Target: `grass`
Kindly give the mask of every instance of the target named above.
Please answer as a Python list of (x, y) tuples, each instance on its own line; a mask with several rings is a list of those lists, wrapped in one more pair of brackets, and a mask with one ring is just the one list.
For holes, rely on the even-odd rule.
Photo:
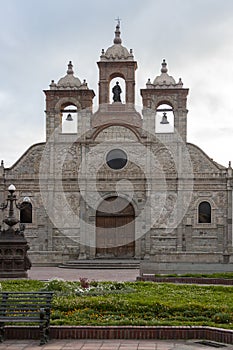
[(9, 281), (2, 281), (2, 290), (17, 291), (23, 291), (54, 290), (55, 292), (51, 317), (51, 325), (141, 325), (145, 326), (162, 325), (201, 325), (227, 328), (231, 329), (233, 324), (233, 287), (217, 286), (181, 285), (147, 282), (129, 282), (125, 283), (103, 282), (95, 282), (89, 283), (85, 286), (78, 282), (69, 282), (54, 280), (48, 283), (39, 281), (27, 280), (13, 280)]
[(222, 272), (218, 273), (214, 273), (210, 274), (206, 273), (198, 274), (191, 273), (181, 274), (156, 274), (153, 276), (158, 277), (186, 277), (203, 278), (214, 278), (229, 279), (233, 279), (233, 272), (227, 272), (223, 273)]

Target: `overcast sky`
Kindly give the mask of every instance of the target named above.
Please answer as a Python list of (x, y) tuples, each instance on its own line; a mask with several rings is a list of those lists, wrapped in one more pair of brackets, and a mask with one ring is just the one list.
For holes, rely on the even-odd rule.
[[(160, 72), (162, 59), (165, 58), (168, 64), (169, 73), (177, 80), (181, 77), (185, 87), (190, 89), (188, 100), (188, 141), (196, 144), (212, 158), (226, 167), (229, 160), (233, 160), (233, 4), (233, 0), (114, 0), (83, 1), (79, 0), (1, 0), (0, 40), (0, 159), (4, 160), (5, 166), (11, 166), (32, 144), (45, 141), (45, 100), (43, 90), (48, 89), (52, 78), (56, 81), (66, 74), (68, 60), (72, 60), (76, 77), (87, 80), (89, 88), (93, 89), (98, 97), (98, 69), (96, 63), (99, 59), (102, 48), (107, 49), (112, 43), (116, 23), (115, 18), (120, 16), (122, 44), (133, 51), (138, 64), (136, 75), (137, 105), (141, 104), (139, 89), (144, 88), (148, 78), (154, 79)], [(98, 103), (97, 96), (94, 104)]]

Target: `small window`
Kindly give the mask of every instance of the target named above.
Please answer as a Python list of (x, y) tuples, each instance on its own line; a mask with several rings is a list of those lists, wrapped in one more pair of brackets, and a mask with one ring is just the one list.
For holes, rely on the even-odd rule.
[(208, 202), (204, 201), (200, 203), (198, 209), (198, 223), (211, 223), (211, 206)]
[(20, 207), (20, 223), (32, 223), (32, 206), (30, 202), (28, 201), (23, 201)]

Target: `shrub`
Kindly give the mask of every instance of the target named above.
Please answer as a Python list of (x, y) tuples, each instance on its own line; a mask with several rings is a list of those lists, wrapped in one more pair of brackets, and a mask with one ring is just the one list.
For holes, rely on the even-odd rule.
[(64, 280), (56, 277), (51, 279), (47, 282), (46, 282), (44, 286), (41, 290), (44, 291), (54, 291), (56, 295), (57, 294), (65, 294), (63, 295), (72, 294), (70, 295), (75, 294), (75, 290), (76, 286), (75, 282), (69, 282)]
[(224, 312), (220, 313), (216, 313), (213, 317), (213, 320), (215, 323), (226, 324), (230, 323), (232, 321), (232, 317), (231, 314), (227, 313), (223, 313)]

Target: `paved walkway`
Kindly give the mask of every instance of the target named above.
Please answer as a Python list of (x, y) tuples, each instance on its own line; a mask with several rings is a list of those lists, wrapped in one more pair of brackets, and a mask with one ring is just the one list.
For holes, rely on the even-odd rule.
[(120, 270), (112, 269), (71, 269), (55, 267), (32, 267), (28, 272), (28, 277), (31, 279), (47, 280), (54, 277), (62, 278), (68, 280), (78, 281), (80, 277), (84, 277), (90, 280), (103, 281), (135, 281), (139, 273), (139, 269), (118, 269)]
[[(120, 340), (50, 340), (45, 346), (39, 346), (39, 340), (7, 340), (0, 344), (0, 350), (174, 350), (204, 350), (212, 350), (216, 347), (197, 344), (197, 340), (179, 341), (143, 340)], [(91, 270), (85, 269), (66, 269), (55, 267), (33, 267), (28, 272), (29, 279), (47, 280), (54, 277), (62, 278), (65, 280), (79, 280), (80, 277), (85, 277), (90, 280), (103, 281), (135, 281), (137, 276), (139, 276), (139, 270), (135, 269), (125, 270), (126, 269), (118, 270), (113, 269), (99, 270), (95, 269)], [(233, 350), (233, 345), (226, 345), (221, 349)]]
[[(215, 347), (203, 345), (198, 344), (196, 340), (194, 341), (152, 341), (124, 340), (89, 340), (85, 341), (81, 340), (51, 340), (47, 345), (41, 346), (38, 345), (38, 341), (27, 341), (23, 340), (21, 341), (6, 341), (0, 345), (0, 350), (202, 350), (211, 350), (215, 349)], [(221, 349), (232, 350), (233, 346), (229, 345)]]

